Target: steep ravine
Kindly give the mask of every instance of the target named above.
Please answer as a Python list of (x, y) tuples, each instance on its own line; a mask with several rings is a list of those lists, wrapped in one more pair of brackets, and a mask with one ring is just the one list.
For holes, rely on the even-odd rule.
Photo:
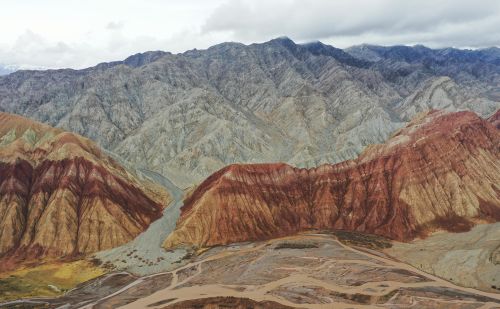
[(126, 270), (136, 274), (145, 275), (155, 273), (172, 269), (174, 267), (178, 267), (178, 263), (187, 253), (185, 249), (166, 250), (162, 247), (162, 243), (175, 228), (176, 222), (180, 215), (180, 209), (183, 203), (184, 192), (176, 186), (168, 179), (157, 173), (144, 169), (138, 171), (146, 177), (152, 180), (166, 188), (173, 200), (164, 210), (162, 217), (152, 223), (144, 232), (140, 234), (132, 241), (119, 247), (97, 253), (95, 256), (103, 262), (109, 262), (119, 269)]

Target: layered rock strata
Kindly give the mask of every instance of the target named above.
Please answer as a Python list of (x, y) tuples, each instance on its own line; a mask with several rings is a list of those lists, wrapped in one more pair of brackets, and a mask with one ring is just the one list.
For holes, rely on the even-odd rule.
[(139, 178), (106, 155), (91, 141), (78, 135), (66, 132), (17, 116), (0, 112), (0, 256), (10, 261), (49, 257), (65, 257), (94, 252), (126, 243), (145, 230), (152, 221), (160, 217), (170, 198), (165, 190), (149, 181)]
[(455, 231), (467, 230), (476, 222), (492, 222), (500, 220), (500, 132), (487, 121), (470, 112), (447, 113), (433, 110), (418, 117), (396, 133), (384, 144), (368, 147), (357, 159), (311, 169), (300, 169), (284, 164), (259, 164), (231, 165), (218, 171), (206, 179), (185, 201), (176, 229), (163, 244), (167, 247), (185, 244), (201, 247), (282, 236), (310, 229), (336, 229), (351, 230), (376, 234), (399, 240), (410, 240), (431, 230), (440, 229)]

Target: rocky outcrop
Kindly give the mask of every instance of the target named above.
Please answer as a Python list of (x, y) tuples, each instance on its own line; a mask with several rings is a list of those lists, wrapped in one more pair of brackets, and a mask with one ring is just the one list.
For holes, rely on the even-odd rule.
[(57, 129), (14, 115), (0, 113), (0, 257), (3, 257), (3, 266), (25, 259), (68, 257), (89, 253), (123, 244), (131, 240), (141, 232), (154, 220), (160, 217), (170, 198), (164, 189), (146, 180), (142, 180), (103, 153), (93, 142), (80, 136)]
[(496, 113), (489, 118), (488, 119), (489, 122), (498, 129), (500, 130), (500, 108)]
[(167, 247), (186, 244), (200, 247), (288, 235), (310, 229), (336, 229), (351, 230), (376, 234), (399, 240), (409, 240), (435, 229), (458, 231), (468, 230), (475, 222), (482, 221), (492, 222), (500, 220), (500, 132), (489, 123), (471, 112), (448, 113), (440, 111), (433, 111), (422, 115), (394, 134), (385, 144), (370, 146), (356, 159), (333, 165), (325, 165), (312, 169), (300, 169), (284, 164), (231, 165), (211, 175), (186, 199), (176, 229), (163, 244)]
[(384, 142), (393, 131), (402, 127), (418, 113), (434, 108), (454, 111), (469, 109), (486, 118), (499, 108), (500, 63), (494, 50), (433, 50), (421, 46), (365, 47), (373, 56), (367, 58), (363, 52), (354, 53), (355, 48), (344, 51), (321, 43), (297, 44), (287, 38), (280, 38), (259, 44), (223, 43), (204, 50), (193, 50), (180, 54), (152, 52), (132, 56), (124, 61), (100, 64), (95, 67), (81, 70), (20, 71), (0, 78), (0, 111), (20, 114), (88, 137), (137, 166), (158, 172), (182, 187), (198, 183), (217, 170), (231, 163), (285, 162), (298, 167), (311, 167), (355, 158), (367, 145)]

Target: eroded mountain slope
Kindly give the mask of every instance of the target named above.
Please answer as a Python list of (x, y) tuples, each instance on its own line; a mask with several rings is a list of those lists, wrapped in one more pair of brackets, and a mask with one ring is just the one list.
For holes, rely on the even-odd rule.
[(169, 247), (184, 244), (193, 245), (201, 247), (282, 236), (310, 229), (338, 229), (353, 230), (381, 235), (398, 240), (409, 240), (436, 229), (459, 231), (467, 230), (476, 222), (495, 222), (500, 220), (500, 132), (487, 121), (470, 112), (451, 113), (432, 111), (419, 117), (393, 135), (386, 143), (369, 147), (356, 159), (333, 165), (325, 165), (312, 169), (298, 169), (285, 164), (263, 164), (231, 165), (211, 175), (186, 199), (175, 231), (166, 239), (165, 246)]
[(2, 266), (9, 267), (10, 263), (37, 258), (69, 257), (101, 250), (119, 245), (131, 240), (141, 232), (154, 220), (160, 217), (162, 209), (167, 205), (170, 198), (163, 188), (149, 181), (139, 179), (101, 151), (95, 144), (86, 138), (41, 124), (16, 115), (0, 113), (0, 255), (3, 259)]

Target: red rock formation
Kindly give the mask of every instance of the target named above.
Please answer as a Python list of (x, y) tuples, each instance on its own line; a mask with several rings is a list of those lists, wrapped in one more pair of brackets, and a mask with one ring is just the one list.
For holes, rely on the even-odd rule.
[(96, 145), (89, 140), (75, 134), (68, 133), (18, 116), (0, 113), (0, 255), (4, 261), (15, 262), (22, 260), (44, 257), (56, 257), (73, 256), (97, 251), (118, 246), (131, 240), (142, 231), (154, 220), (160, 217), (161, 213), (169, 198), (165, 190), (149, 182), (139, 180), (109, 157), (102, 153)]
[(470, 112), (448, 113), (433, 111), (415, 120), (397, 132), (387, 143), (368, 147), (357, 159), (333, 165), (324, 165), (314, 169), (299, 169), (283, 164), (231, 165), (215, 173), (204, 181), (185, 201), (176, 229), (163, 244), (168, 247), (184, 244), (199, 246), (207, 246), (282, 236), (310, 229), (341, 229), (372, 233), (399, 240), (408, 240), (431, 229), (466, 230), (477, 220), (500, 221), (500, 132), (486, 121)]

